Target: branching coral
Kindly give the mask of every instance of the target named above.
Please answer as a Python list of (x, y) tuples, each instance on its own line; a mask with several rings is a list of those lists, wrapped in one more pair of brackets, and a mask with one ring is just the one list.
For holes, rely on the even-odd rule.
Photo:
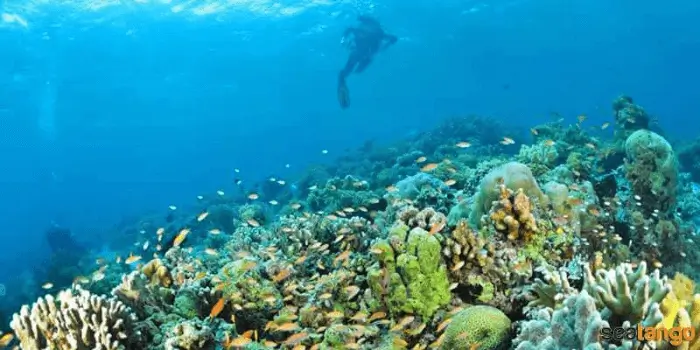
[(493, 202), (502, 197), (503, 192), (501, 184), (508, 190), (515, 191), (522, 189), (524, 194), (531, 199), (535, 199), (541, 204), (548, 204), (548, 199), (541, 191), (529, 168), (523, 164), (515, 162), (511, 162), (494, 169), (490, 172), (482, 179), (480, 187), (475, 196), (472, 207), (472, 212), (470, 216), (470, 222), (475, 225), (479, 224), (483, 214), (489, 212)]
[(66, 290), (59, 292), (57, 299), (50, 295), (39, 299), (30, 307), (26, 305), (22, 307), (21, 311), (13, 316), (11, 326), (19, 338), (22, 349), (28, 350), (51, 349), (72, 349), (79, 350), (98, 349), (113, 350), (142, 349), (141, 334), (134, 327), (135, 317), (124, 304), (116, 300), (94, 295), (76, 286), (74, 290)]
[(537, 223), (532, 213), (532, 207), (529, 199), (522, 189), (518, 189), (517, 193), (514, 194), (512, 190), (507, 189), (504, 184), (500, 186), (500, 198), (492, 207), (489, 215), (491, 222), (497, 231), (506, 234), (507, 238), (512, 241), (518, 240), (531, 241), (538, 231)]
[(516, 265), (517, 252), (512, 247), (507, 247), (500, 242), (484, 238), (470, 229), (463, 219), (452, 232), (446, 235), (442, 251), (448, 263), (450, 280), (458, 283), (463, 286), (476, 289), (477, 299), (481, 302), (496, 306), (505, 310), (510, 310), (511, 302), (507, 292), (520, 280), (522, 270)]
[(596, 271), (595, 276), (588, 265), (584, 266), (584, 289), (594, 298), (603, 318), (607, 319), (613, 326), (620, 326), (624, 321), (633, 325), (645, 320), (650, 324), (656, 324), (660, 322), (662, 317), (659, 311), (659, 304), (666, 296), (671, 289), (665, 277), (660, 277), (659, 270), (655, 270), (651, 275), (647, 274), (646, 263), (642, 262), (635, 271), (630, 264), (621, 264), (614, 269)]

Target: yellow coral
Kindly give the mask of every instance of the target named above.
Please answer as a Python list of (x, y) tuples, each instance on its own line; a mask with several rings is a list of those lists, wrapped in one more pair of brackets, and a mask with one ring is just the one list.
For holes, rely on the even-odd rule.
[(153, 259), (146, 264), (142, 267), (141, 272), (148, 277), (149, 280), (152, 285), (159, 285), (165, 287), (169, 287), (172, 283), (172, 277), (167, 267), (163, 263), (160, 259)]
[(490, 218), (491, 222), (496, 230), (506, 234), (509, 240), (516, 240), (521, 239), (527, 242), (533, 238), (538, 229), (536, 221), (531, 211), (531, 203), (529, 199), (522, 189), (518, 189), (514, 196), (513, 192), (505, 187), (505, 185), (501, 185), (500, 190), (500, 198), (491, 209)]

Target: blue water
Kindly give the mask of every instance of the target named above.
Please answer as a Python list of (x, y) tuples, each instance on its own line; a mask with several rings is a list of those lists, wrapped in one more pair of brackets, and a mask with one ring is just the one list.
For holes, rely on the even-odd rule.
[[(70, 227), (78, 238), (99, 248), (109, 237), (111, 226), (148, 212), (165, 213), (168, 205), (187, 206), (198, 194), (213, 196), (216, 190), (233, 191), (236, 176), (251, 182), (267, 177), (291, 178), (309, 165), (329, 161), (370, 139), (386, 142), (429, 127), (454, 114), (484, 114), (528, 126), (549, 120), (551, 110), (571, 117), (585, 113), (594, 124), (610, 120), (610, 102), (622, 92), (632, 96), (655, 116), (672, 138), (690, 138), (700, 135), (698, 85), (700, 78), (700, 1), (680, 0), (668, 3), (644, 0), (577, 0), (403, 1), (360, 2), (236, 1), (239, 5), (209, 7), (219, 11), (205, 15), (187, 2), (145, 1), (105, 1), (105, 7), (85, 6), (91, 2), (62, 1), (4, 2), (0, 27), (0, 232), (2, 243), (0, 282), (40, 263), (48, 251), (42, 232), (52, 221)], [(343, 112), (338, 106), (334, 84), (347, 54), (338, 42), (345, 27), (353, 24), (357, 13), (370, 13), (380, 19), (387, 31), (400, 37), (399, 43), (382, 53), (364, 74), (348, 78), (353, 105)]]

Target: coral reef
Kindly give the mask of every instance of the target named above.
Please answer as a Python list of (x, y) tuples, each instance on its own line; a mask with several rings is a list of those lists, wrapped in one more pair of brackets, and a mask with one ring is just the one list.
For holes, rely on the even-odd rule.
[[(119, 226), (115, 239), (122, 247), (87, 253), (69, 269), (60, 268), (26, 280), (20, 290), (33, 299), (42, 293), (63, 290), (22, 307), (12, 320), (13, 333), (0, 336), (0, 344), (30, 349), (313, 349), (536, 349), (569, 350), (637, 349), (641, 344), (635, 340), (621, 340), (603, 333), (613, 327), (692, 327), (700, 333), (700, 298), (693, 280), (699, 278), (700, 244), (693, 225), (700, 221), (700, 186), (691, 182), (691, 175), (680, 172), (674, 151), (661, 134), (649, 131), (650, 116), (624, 95), (614, 102), (615, 120), (593, 127), (583, 114), (569, 124), (564, 116), (530, 130), (534, 143), (524, 145), (519, 131), (485, 117), (450, 118), (429, 132), (422, 132), (386, 146), (370, 140), (325, 165), (312, 165), (297, 178), (272, 176), (255, 183), (236, 181), (237, 188), (197, 197), (192, 210), (170, 206), (164, 215), (150, 215)], [(700, 341), (678, 342), (663, 339), (646, 345), (656, 349), (700, 349)], [(679, 152), (685, 170), (692, 170), (693, 146)]]

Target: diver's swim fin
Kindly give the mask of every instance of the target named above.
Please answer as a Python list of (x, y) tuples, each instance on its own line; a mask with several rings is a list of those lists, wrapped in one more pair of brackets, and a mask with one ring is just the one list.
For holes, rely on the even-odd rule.
[(349, 91), (346, 84), (344, 80), (340, 80), (342, 81), (339, 81), (337, 93), (338, 99), (340, 106), (342, 109), (346, 109), (349, 107), (350, 103)]

